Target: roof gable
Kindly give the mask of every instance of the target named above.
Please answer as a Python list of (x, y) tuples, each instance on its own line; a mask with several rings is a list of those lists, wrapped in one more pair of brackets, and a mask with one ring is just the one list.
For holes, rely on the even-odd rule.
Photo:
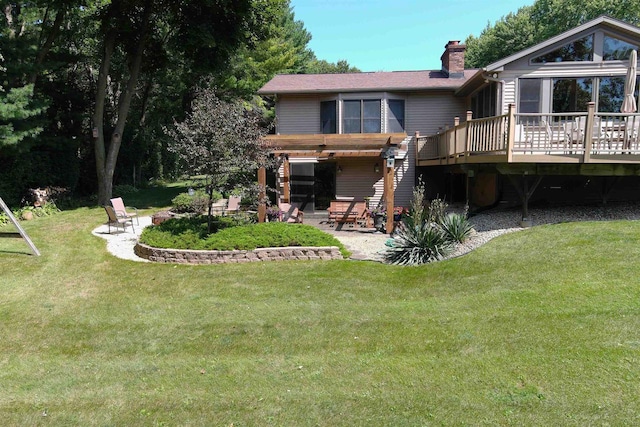
[(487, 71), (500, 71), (506, 65), (549, 48), (556, 44), (560, 43), (565, 40), (569, 40), (582, 33), (590, 29), (595, 29), (599, 27), (611, 28), (640, 39), (640, 28), (616, 19), (606, 16), (601, 16), (579, 26), (546, 40), (531, 47), (521, 51), (495, 62), (483, 68)]

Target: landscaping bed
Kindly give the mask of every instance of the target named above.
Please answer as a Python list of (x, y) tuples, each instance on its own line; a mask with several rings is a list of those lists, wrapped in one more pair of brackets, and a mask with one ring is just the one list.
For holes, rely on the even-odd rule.
[(226, 217), (214, 217), (212, 224), (212, 233), (208, 233), (207, 216), (189, 217), (168, 219), (156, 226), (145, 229), (135, 249), (135, 254), (150, 261), (200, 264), (290, 260), (320, 260), (341, 259), (349, 254), (341, 243), (332, 236), (311, 226), (300, 224), (274, 223), (246, 224), (242, 218)]

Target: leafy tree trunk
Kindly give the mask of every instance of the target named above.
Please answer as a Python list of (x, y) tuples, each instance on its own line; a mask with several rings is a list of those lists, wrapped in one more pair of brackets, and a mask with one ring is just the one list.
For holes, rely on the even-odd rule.
[(117, 117), (115, 127), (110, 137), (109, 146), (105, 146), (104, 123), (104, 116), (109, 69), (115, 46), (117, 35), (115, 29), (109, 29), (106, 35), (104, 45), (104, 54), (98, 78), (96, 94), (96, 104), (93, 118), (94, 124), (94, 138), (97, 176), (98, 180), (98, 202), (102, 205), (107, 204), (112, 195), (113, 183), (113, 177), (118, 156), (122, 141), (122, 137), (132, 98), (136, 90), (142, 62), (151, 12), (149, 5), (147, 3), (144, 13), (138, 41), (133, 55), (129, 72), (129, 77), (125, 91), (120, 95), (118, 102)]

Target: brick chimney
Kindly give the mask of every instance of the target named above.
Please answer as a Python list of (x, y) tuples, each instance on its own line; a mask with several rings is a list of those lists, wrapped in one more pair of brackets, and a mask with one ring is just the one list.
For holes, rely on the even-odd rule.
[(466, 45), (454, 40), (455, 41), (449, 41), (445, 47), (445, 51), (441, 57), (442, 65), (442, 71), (447, 74), (449, 78), (460, 78), (464, 77), (464, 56), (466, 48)]

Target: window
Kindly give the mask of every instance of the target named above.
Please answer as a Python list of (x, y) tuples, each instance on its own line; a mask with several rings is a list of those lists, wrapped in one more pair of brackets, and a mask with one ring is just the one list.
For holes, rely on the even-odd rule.
[(533, 63), (545, 63), (556, 62), (579, 61), (593, 61), (594, 45), (593, 41), (594, 37), (593, 34), (571, 42), (553, 51), (535, 58), (530, 61)]
[(321, 104), (321, 130), (323, 134), (334, 134), (337, 132), (336, 123), (336, 101), (322, 101)]
[(589, 78), (579, 78), (575, 79), (553, 79), (553, 113), (576, 112), (580, 112), (587, 111), (587, 104), (592, 101), (593, 83), (593, 79)]
[(519, 106), (518, 111), (521, 113), (541, 113), (541, 101), (540, 103), (542, 79), (519, 79)]
[(634, 45), (619, 39), (606, 35), (604, 37), (603, 56), (603, 60), (607, 61), (610, 60), (628, 60), (631, 50), (636, 50), (639, 48)]
[(603, 77), (599, 79), (598, 100), (598, 112), (619, 112), (624, 98), (624, 91), (625, 77)]
[(347, 100), (343, 101), (343, 133), (381, 133), (381, 101), (379, 100)]
[(405, 120), (404, 116), (405, 110), (405, 104), (404, 100), (388, 100), (389, 108), (389, 116), (388, 131), (392, 133), (397, 133), (404, 132), (405, 128)]
[(343, 106), (343, 133), (361, 133), (361, 100), (355, 101), (344, 101)]

